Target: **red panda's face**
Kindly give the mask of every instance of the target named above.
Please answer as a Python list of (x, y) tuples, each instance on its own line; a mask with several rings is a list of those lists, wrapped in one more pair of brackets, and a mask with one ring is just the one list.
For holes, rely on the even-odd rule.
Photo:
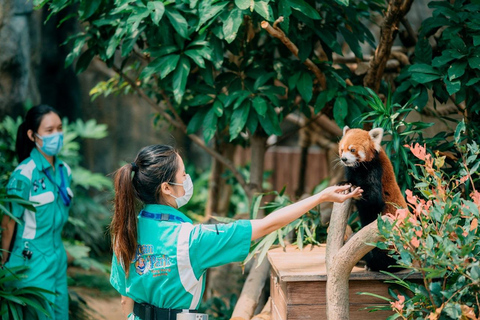
[(367, 161), (367, 154), (365, 149), (362, 145), (358, 144), (350, 144), (346, 145), (347, 141), (346, 141), (340, 145), (340, 151), (339, 153), (340, 159), (345, 166), (354, 167), (358, 166), (360, 162)]
[(383, 134), (383, 130), (379, 128), (368, 131), (357, 129), (350, 129), (347, 127), (344, 128), (344, 135), (339, 144), (339, 156), (343, 165), (350, 167), (355, 167), (359, 166), (361, 162), (368, 162), (374, 159), (377, 152), (381, 149), (380, 145)]

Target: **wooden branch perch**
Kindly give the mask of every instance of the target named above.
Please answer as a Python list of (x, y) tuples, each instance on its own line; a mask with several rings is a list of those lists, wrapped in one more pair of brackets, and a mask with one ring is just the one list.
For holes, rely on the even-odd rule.
[(380, 42), (370, 63), (370, 67), (364, 79), (364, 86), (369, 87), (376, 92), (378, 92), (386, 64), (390, 56), (391, 50), (395, 37), (395, 32), (398, 28), (399, 24), (410, 9), (413, 0), (390, 0), (381, 29)]
[(249, 320), (252, 318), (256, 308), (266, 281), (269, 275), (270, 266), (269, 262), (265, 257), (260, 266), (256, 267), (257, 262), (256, 258), (253, 262), (253, 265), (247, 278), (231, 317), (231, 320)]
[(348, 200), (341, 204), (335, 203), (333, 209), (327, 240), (326, 262), (327, 272), (327, 320), (349, 320), (349, 277), (352, 270), (355, 265), (363, 256), (374, 248), (366, 243), (377, 243), (381, 238), (378, 232), (377, 221), (372, 222), (358, 232), (343, 246), (345, 228), (347, 223), (351, 205), (351, 200)]
[[(278, 23), (285, 21), (282, 15), (274, 23), (272, 27), (268, 21), (262, 21), (261, 26), (264, 29), (272, 36), (281, 40), (288, 49), (297, 57), (298, 57), (299, 48), (292, 42), (278, 26)], [(325, 76), (315, 63), (307, 58), (304, 63), (315, 75), (319, 83), (322, 90), (326, 90), (326, 80)]]

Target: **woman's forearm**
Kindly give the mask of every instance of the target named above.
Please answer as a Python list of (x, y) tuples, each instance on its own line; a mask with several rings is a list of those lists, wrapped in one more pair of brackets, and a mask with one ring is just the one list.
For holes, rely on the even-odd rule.
[(10, 253), (9, 251), (15, 227), (15, 221), (5, 214), (2, 219), (1, 227), (2, 229), (1, 236), (2, 242), (1, 240), (2, 256), (2, 262), (1, 260), (2, 265), (8, 260)]
[(122, 309), (124, 314), (124, 318), (127, 319), (128, 319), (128, 315), (133, 312), (134, 307), (134, 303), (133, 299), (130, 298), (122, 295), (121, 297), (121, 301)]
[(257, 239), (278, 229), (297, 219), (311, 209), (322, 202), (322, 194), (319, 193), (295, 203), (273, 212), (268, 215), (265, 218), (251, 221), (252, 225), (252, 240)]
[(257, 220), (251, 220), (252, 228), (252, 235), (251, 239), (255, 240), (280, 228), (295, 220), (317, 205), (323, 202), (343, 202), (348, 199), (354, 197), (361, 197), (363, 190), (358, 187), (352, 191), (348, 191), (351, 187), (349, 184), (344, 186), (334, 186), (326, 188), (321, 192), (271, 213), (263, 219)]

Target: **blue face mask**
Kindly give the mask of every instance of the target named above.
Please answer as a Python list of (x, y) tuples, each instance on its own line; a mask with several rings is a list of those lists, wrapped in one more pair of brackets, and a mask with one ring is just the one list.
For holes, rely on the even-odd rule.
[(41, 146), (37, 143), (36, 142), (37, 147), (47, 155), (50, 156), (54, 156), (58, 154), (63, 146), (63, 132), (59, 132), (52, 134), (43, 136), (43, 137), (37, 134), (35, 134), (37, 137), (43, 141), (43, 146)]

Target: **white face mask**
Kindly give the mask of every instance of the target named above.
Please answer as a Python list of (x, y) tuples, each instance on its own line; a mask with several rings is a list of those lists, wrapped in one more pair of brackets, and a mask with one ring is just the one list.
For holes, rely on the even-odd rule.
[(179, 185), (183, 186), (185, 193), (183, 196), (179, 197), (173, 196), (175, 195), (170, 194), (175, 200), (178, 208), (179, 208), (187, 203), (191, 198), (193, 194), (193, 183), (189, 174), (186, 175), (186, 179), (182, 184), (170, 182), (168, 183), (174, 185)]

